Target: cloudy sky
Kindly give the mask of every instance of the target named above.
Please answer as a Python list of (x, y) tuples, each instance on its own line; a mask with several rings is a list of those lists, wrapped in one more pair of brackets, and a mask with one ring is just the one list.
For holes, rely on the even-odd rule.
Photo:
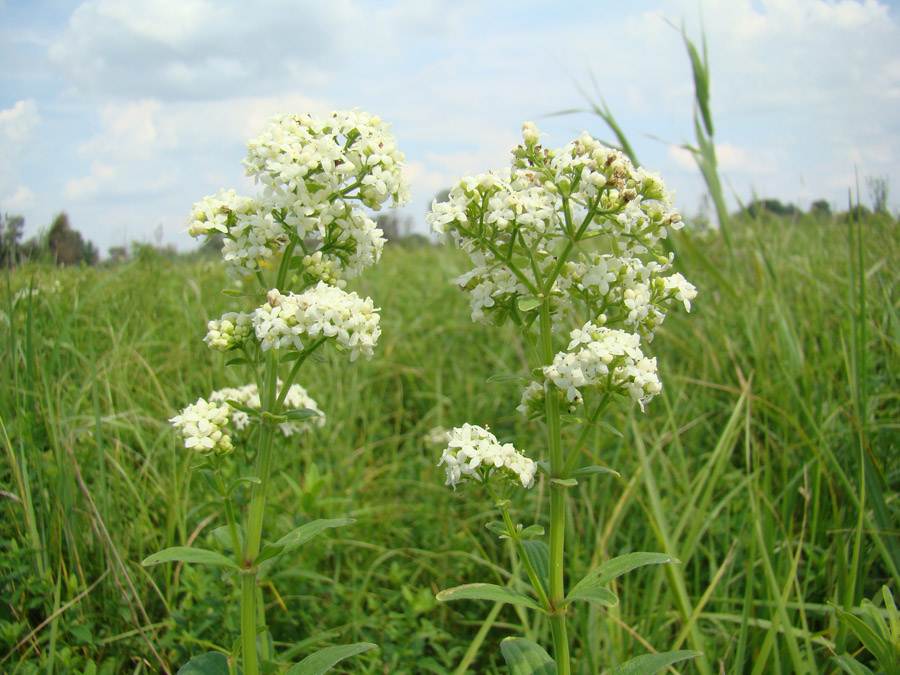
[(27, 237), (48, 226), (56, 214), (66, 210), (73, 226), (101, 248), (161, 240), (187, 251), (194, 243), (183, 231), (191, 203), (224, 187), (253, 192), (240, 164), (246, 143), (276, 111), (326, 113), (333, 109), (359, 107), (389, 120), (405, 155), (414, 200), (405, 210), (424, 232), (424, 214), (433, 196), (461, 174), (502, 167), (524, 120), (534, 120), (549, 136), (545, 143), (560, 146), (585, 129), (601, 139), (611, 138), (600, 119), (588, 114), (550, 117), (554, 111), (587, 105), (579, 86), (594, 95), (593, 77), (645, 166), (662, 174), (686, 214), (697, 213), (702, 204), (703, 182), (680, 143), (693, 142), (691, 70), (680, 34), (671, 24), (683, 25), (694, 39), (706, 27), (712, 72), (712, 106), (720, 165), (729, 191), (746, 201), (754, 194), (796, 203), (804, 208), (821, 198), (842, 209), (859, 178), (866, 203), (865, 177), (885, 177), (893, 188), (891, 209), (900, 210), (900, 2), (880, 0), (569, 0), (563, 4), (528, 0), (257, 0), (0, 0), (0, 212), (25, 216)]

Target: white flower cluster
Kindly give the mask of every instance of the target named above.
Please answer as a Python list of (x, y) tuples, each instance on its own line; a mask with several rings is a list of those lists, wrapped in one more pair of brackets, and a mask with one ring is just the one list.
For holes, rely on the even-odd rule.
[[(572, 331), (567, 351), (558, 353), (551, 364), (542, 368), (546, 381), (564, 392), (569, 403), (582, 403), (584, 388), (591, 387), (604, 391), (624, 393), (642, 408), (663, 388), (658, 378), (656, 358), (648, 358), (642, 353), (639, 335), (588, 323), (581, 328)], [(534, 402), (546, 388), (533, 384), (526, 389), (520, 408), (533, 408)]]
[[(621, 152), (604, 146), (586, 133), (562, 148), (546, 149), (536, 144), (540, 133), (531, 122), (523, 126), (524, 145), (515, 149), (510, 169), (462, 178), (452, 188), (447, 202), (434, 202), (427, 219), (435, 232), (449, 237), (471, 257), (474, 268), (456, 280), (469, 293), (473, 320), (502, 323), (512, 311), (528, 311), (529, 303), (521, 304), (520, 299), (538, 300), (549, 295), (555, 320), (570, 320), (577, 315), (575, 302), (579, 297), (587, 302), (594, 316), (604, 311), (602, 304), (632, 306), (625, 314), (636, 329), (649, 336), (665, 315), (665, 306), (676, 292), (689, 303), (693, 287), (682, 278), (665, 281), (672, 259), (656, 260), (660, 241), (667, 236), (668, 228), (679, 229), (683, 223), (660, 177), (637, 167)], [(590, 238), (598, 243), (589, 248), (615, 251), (615, 255), (599, 255), (579, 246), (575, 255), (570, 243)], [(559, 261), (560, 252), (566, 251), (570, 260)], [(538, 303), (530, 302), (532, 311)]]
[[(308, 429), (312, 426), (322, 427), (325, 423), (325, 414), (319, 409), (315, 400), (311, 398), (303, 387), (298, 384), (293, 384), (288, 390), (283, 405), (288, 409), (307, 409), (315, 411), (319, 415), (300, 421), (288, 420), (277, 425), (279, 430), (286, 438)], [(257, 384), (251, 384), (236, 388), (224, 388), (211, 393), (209, 401), (227, 405), (226, 401), (233, 401), (245, 408), (258, 411), (262, 408)], [(231, 410), (231, 420), (236, 430), (243, 431), (250, 423), (250, 417), (247, 412), (228, 406)], [(282, 386), (280, 379), (277, 384), (279, 391)]]
[(218, 455), (226, 455), (233, 451), (233, 446), (227, 430), (231, 408), (227, 405), (200, 398), (196, 403), (188, 406), (179, 414), (168, 420), (181, 431), (184, 441), (184, 447), (202, 453), (214, 453)]
[(481, 483), (496, 475), (519, 483), (527, 489), (533, 485), (537, 467), (536, 463), (519, 452), (510, 443), (500, 444), (495, 436), (484, 428), (467, 423), (446, 433), (447, 445), (438, 464), (445, 466), (447, 479), (445, 484), (453, 486), (471, 479)]
[(370, 298), (362, 299), (354, 292), (348, 293), (339, 288), (320, 282), (317, 286), (298, 295), (292, 294), (282, 295), (276, 288), (269, 291), (267, 298), (268, 302), (254, 311), (253, 322), (256, 336), (263, 350), (291, 345), (300, 350), (304, 349), (302, 339), (305, 335), (312, 340), (320, 338), (335, 338), (340, 345), (350, 351), (350, 360), (354, 361), (361, 355), (371, 358), (380, 333), (378, 310)]
[(245, 313), (227, 312), (219, 319), (209, 321), (207, 325), (208, 332), (204, 340), (210, 349), (224, 351), (240, 346), (249, 338), (253, 331), (252, 323), (253, 315)]
[(402, 171), (404, 157), (386, 123), (366, 113), (345, 110), (320, 119), (308, 116), (276, 116), (258, 137), (250, 140), (244, 164), (263, 189), (253, 198), (237, 195), (234, 190), (222, 191), (195, 204), (188, 221), (188, 233), (195, 237), (208, 237), (220, 232), (225, 237), (222, 252), (230, 274), (239, 279), (273, 266), (292, 244), (301, 257), (311, 254), (310, 246), (318, 246), (335, 277), (352, 277), (379, 259), (385, 240), (373, 220), (367, 217), (358, 204), (377, 210), (390, 199), (395, 206), (409, 201), (408, 187)]
[(651, 340), (657, 328), (662, 324), (669, 306), (674, 299), (683, 303), (688, 312), (691, 308), (691, 302), (697, 295), (696, 289), (679, 273), (666, 274), (673, 264), (674, 254), (646, 262), (638, 258), (628, 258), (606, 254), (594, 254), (583, 256), (584, 260), (568, 265), (564, 276), (572, 280), (572, 294), (581, 298), (602, 318), (603, 323), (620, 324)]

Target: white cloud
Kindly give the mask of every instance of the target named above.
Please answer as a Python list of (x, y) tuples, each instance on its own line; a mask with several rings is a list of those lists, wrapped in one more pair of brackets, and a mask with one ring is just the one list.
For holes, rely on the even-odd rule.
[(33, 191), (23, 182), (20, 166), (23, 154), (31, 139), (33, 131), (40, 121), (35, 100), (31, 99), (18, 100), (10, 109), (0, 109), (0, 148), (4, 148), (0, 154), (0, 204), (6, 210), (21, 211), (33, 205), (34, 201)]
[(4, 148), (4, 154), (8, 155), (19, 150), (25, 146), (30, 138), (31, 132), (40, 120), (37, 111), (37, 106), (34, 99), (18, 100), (12, 108), (0, 110), (0, 141)]
[[(253, 191), (240, 166), (245, 143), (275, 111), (324, 113), (333, 108), (359, 106), (389, 120), (407, 159), (415, 203), (409, 208), (418, 221), (434, 194), (465, 173), (504, 167), (523, 120), (532, 119), (550, 134), (546, 143), (559, 147), (583, 130), (613, 141), (601, 119), (590, 115), (542, 119), (553, 110), (586, 106), (574, 82), (594, 93), (588, 73), (595, 73), (602, 94), (642, 160), (679, 190), (682, 207), (698, 202), (704, 187), (691, 154), (661, 141), (693, 142), (693, 83), (682, 37), (665, 19), (686, 25), (689, 35), (699, 42), (701, 13), (708, 35), (717, 151), (724, 180), (746, 199), (751, 186), (772, 191), (775, 198), (793, 200), (792, 190), (837, 201), (834, 185), (851, 174), (854, 152), (866, 174), (899, 176), (900, 122), (895, 112), (900, 95), (900, 39), (895, 10), (873, 0), (701, 0), (664, 0), (619, 6), (587, 0), (556, 6), (500, 0), (390, 0), (386, 2), (287, 0), (246, 3), (236, 0), (84, 0), (69, 17), (43, 21), (51, 6), (36, 0), (32, 26), (14, 26), (17, 35), (39, 30), (57, 79), (0, 75), (0, 89), (12, 92), (0, 105), (0, 143), (6, 151), (6, 131), (28, 119), (30, 99), (34, 123), (12, 136), (24, 152), (15, 166), (0, 156), (0, 200), (31, 184), (41, 208), (70, 209), (61, 198), (76, 201), (82, 218), (98, 228), (130, 223), (130, 233), (161, 222), (178, 230), (191, 203), (223, 187)], [(31, 63), (36, 72), (46, 64), (9, 43), (10, 63)]]
[(18, 187), (12, 194), (3, 200), (4, 211), (20, 213), (33, 206), (35, 201), (33, 192), (28, 187), (23, 185)]

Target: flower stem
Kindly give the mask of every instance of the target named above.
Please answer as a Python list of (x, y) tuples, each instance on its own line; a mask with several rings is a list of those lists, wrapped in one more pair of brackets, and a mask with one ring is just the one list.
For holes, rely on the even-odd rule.
[[(559, 485), (551, 485), (550, 520), (549, 599), (551, 614), (550, 618), (554, 645), (554, 654), (558, 675), (570, 675), (569, 650), (566, 625), (565, 610), (556, 610), (565, 598), (564, 577), (564, 546), (566, 511), (566, 490)], [(562, 452), (559, 401), (555, 393), (551, 392), (545, 398), (546, 421), (551, 470), (551, 478), (561, 477), (564, 466)], [(552, 328), (549, 300), (544, 300), (540, 307), (540, 338), (541, 356), (543, 363), (547, 364), (553, 361)]]
[[(260, 550), (267, 485), (271, 467), (271, 454), (274, 429), (272, 425), (265, 422), (261, 425), (256, 467), (256, 473), (260, 483), (253, 485), (245, 542), (243, 552), (241, 603), (241, 633), (244, 675), (258, 675), (258, 659), (256, 642), (257, 624), (257, 599), (256, 588), (258, 569), (253, 563)], [(268, 352), (262, 393), (261, 410), (274, 412), (277, 371), (277, 350), (272, 349)]]

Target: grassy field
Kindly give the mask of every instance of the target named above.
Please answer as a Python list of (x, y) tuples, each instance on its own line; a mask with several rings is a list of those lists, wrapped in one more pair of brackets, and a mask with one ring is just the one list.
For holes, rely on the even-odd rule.
[[(600, 428), (588, 445), (594, 462), (616, 467), (621, 478), (597, 477), (580, 482), (578, 517), (568, 523), (570, 576), (577, 578), (598, 561), (632, 551), (660, 551), (676, 556), (683, 564), (644, 568), (616, 581), (620, 604), (609, 610), (583, 605), (574, 610), (574, 672), (595, 674), (635, 654), (681, 648), (704, 652), (681, 673), (838, 673), (830, 656), (857, 652), (860, 642), (838, 622), (835, 607), (852, 609), (887, 585), (900, 597), (900, 234), (896, 220), (876, 215), (856, 224), (830, 218), (737, 220), (730, 250), (716, 233), (682, 232), (672, 240), (678, 267), (700, 290), (693, 313), (673, 312), (652, 345), (665, 387), (646, 412), (615, 410), (605, 420), (622, 435)], [(108, 270), (31, 267), (12, 271), (3, 284), (0, 324), (0, 577), (0, 669), (4, 672), (161, 672), (215, 647), (230, 649), (240, 621), (232, 574), (192, 565), (139, 566), (147, 554), (186, 542), (206, 546), (223, 522), (167, 419), (188, 403), (220, 387), (243, 384), (202, 341), (206, 322), (230, 308), (222, 267), (208, 259), (166, 260), (146, 251), (135, 262)], [(506, 673), (496, 644), (503, 636), (524, 634), (547, 644), (550, 626), (507, 605), (491, 610), (478, 602), (437, 603), (436, 591), (473, 579), (509, 583), (508, 573), (488, 561), (515, 558), (483, 525), (496, 518), (445, 486), (439, 451), (424, 441), (433, 427), (490, 423), (497, 436), (538, 457), (543, 435), (516, 413), (520, 392), (516, 383), (485, 384), (489, 375), (520, 372), (524, 359), (515, 335), (471, 324), (466, 298), (449, 281), (465, 269), (465, 261), (447, 248), (393, 246), (357, 286), (382, 308), (382, 337), (372, 362), (333, 359), (306, 370), (302, 382), (329, 418), (324, 429), (279, 445), (266, 528), (281, 533), (311, 518), (350, 516), (358, 521), (270, 571), (262, 586), (273, 640), (308, 647), (365, 640), (380, 645), (344, 667), (352, 673), (452, 673), (464, 659), (472, 673)], [(516, 506), (539, 521), (546, 514), (547, 488), (539, 484)]]

